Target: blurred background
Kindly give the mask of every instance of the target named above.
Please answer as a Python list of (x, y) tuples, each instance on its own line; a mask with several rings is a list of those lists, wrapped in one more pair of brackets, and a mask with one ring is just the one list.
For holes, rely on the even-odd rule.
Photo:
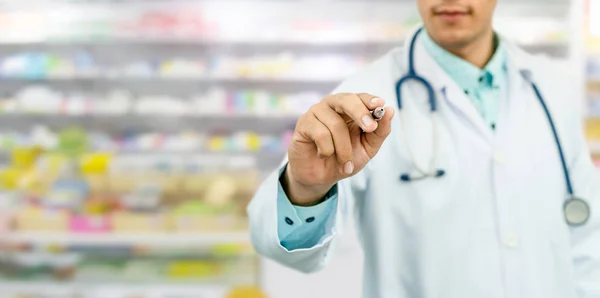
[[(151, 0), (65, 0), (25, 1), (0, 1), (0, 298), (212, 298), (241, 297), (301, 298), (310, 297), (359, 297), (361, 289), (361, 253), (351, 232), (338, 244), (339, 253), (327, 270), (311, 276), (299, 274), (256, 256), (250, 245), (245, 208), (263, 177), (276, 168), (284, 156), (297, 117), (336, 86), (340, 80), (402, 42), (407, 33), (419, 25), (415, 0)], [(581, 108), (591, 155), (600, 160), (600, 0), (500, 0), (495, 21), (497, 30), (529, 51), (549, 55), (564, 62), (578, 80), (570, 100)]]

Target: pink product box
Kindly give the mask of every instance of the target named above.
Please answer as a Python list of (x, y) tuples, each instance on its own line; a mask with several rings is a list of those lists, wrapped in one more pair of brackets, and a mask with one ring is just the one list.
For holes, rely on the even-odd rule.
[(104, 216), (72, 216), (70, 223), (70, 228), (72, 232), (85, 233), (107, 233), (111, 232), (111, 223), (109, 218)]

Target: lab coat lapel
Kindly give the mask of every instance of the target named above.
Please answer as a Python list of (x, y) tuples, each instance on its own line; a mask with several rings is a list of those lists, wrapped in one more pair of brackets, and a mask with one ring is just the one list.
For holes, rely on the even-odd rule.
[(498, 120), (496, 131), (496, 142), (502, 144), (508, 142), (512, 134), (519, 131), (521, 123), (518, 119), (526, 119), (526, 115), (522, 115), (527, 111), (527, 101), (524, 96), (532, 95), (533, 91), (527, 92), (530, 87), (523, 78), (520, 72), (524, 66), (515, 52), (509, 50), (508, 62), (507, 65), (508, 81), (506, 93), (502, 98), (499, 109)]
[(491, 142), (493, 135), (490, 129), (485, 122), (483, 118), (476, 109), (468, 97), (457, 84), (437, 63), (427, 52), (421, 42), (417, 41), (415, 45), (415, 68), (417, 73), (427, 79), (437, 91), (437, 100), (440, 110), (444, 109), (443, 102), (447, 103), (449, 108), (454, 112), (460, 115), (462, 119), (483, 137), (487, 142)]
[(498, 123), (496, 131), (496, 144), (510, 144), (515, 143), (514, 137), (522, 134), (523, 129), (522, 124), (533, 117), (529, 109), (529, 105), (533, 104), (537, 111), (541, 111), (541, 107), (538, 103), (530, 83), (523, 78), (522, 71), (527, 71), (531, 72), (531, 68), (524, 52), (509, 42), (505, 40), (508, 51), (508, 61), (507, 65), (508, 81), (508, 86), (507, 94), (504, 96), (499, 108)]

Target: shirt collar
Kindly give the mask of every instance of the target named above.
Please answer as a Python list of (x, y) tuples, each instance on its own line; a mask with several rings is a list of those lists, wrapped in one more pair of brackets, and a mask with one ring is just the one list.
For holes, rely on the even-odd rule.
[(461, 88), (466, 91), (476, 89), (483, 86), (491, 87), (494, 86), (499, 86), (504, 77), (506, 70), (506, 52), (505, 47), (500, 39), (496, 35), (497, 46), (494, 54), (486, 66), (482, 69), (438, 46), (430, 37), (425, 30), (422, 35), (422, 41), (426, 50), (434, 59)]

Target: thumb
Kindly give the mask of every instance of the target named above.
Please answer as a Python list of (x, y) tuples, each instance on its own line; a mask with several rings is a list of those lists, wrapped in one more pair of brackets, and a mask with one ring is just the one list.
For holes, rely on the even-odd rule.
[(363, 143), (366, 151), (370, 158), (373, 158), (377, 153), (385, 140), (391, 131), (391, 125), (395, 112), (394, 108), (390, 107), (385, 107), (385, 114), (383, 118), (378, 122), (378, 128), (374, 132), (370, 133), (366, 133), (363, 135), (364, 139)]

